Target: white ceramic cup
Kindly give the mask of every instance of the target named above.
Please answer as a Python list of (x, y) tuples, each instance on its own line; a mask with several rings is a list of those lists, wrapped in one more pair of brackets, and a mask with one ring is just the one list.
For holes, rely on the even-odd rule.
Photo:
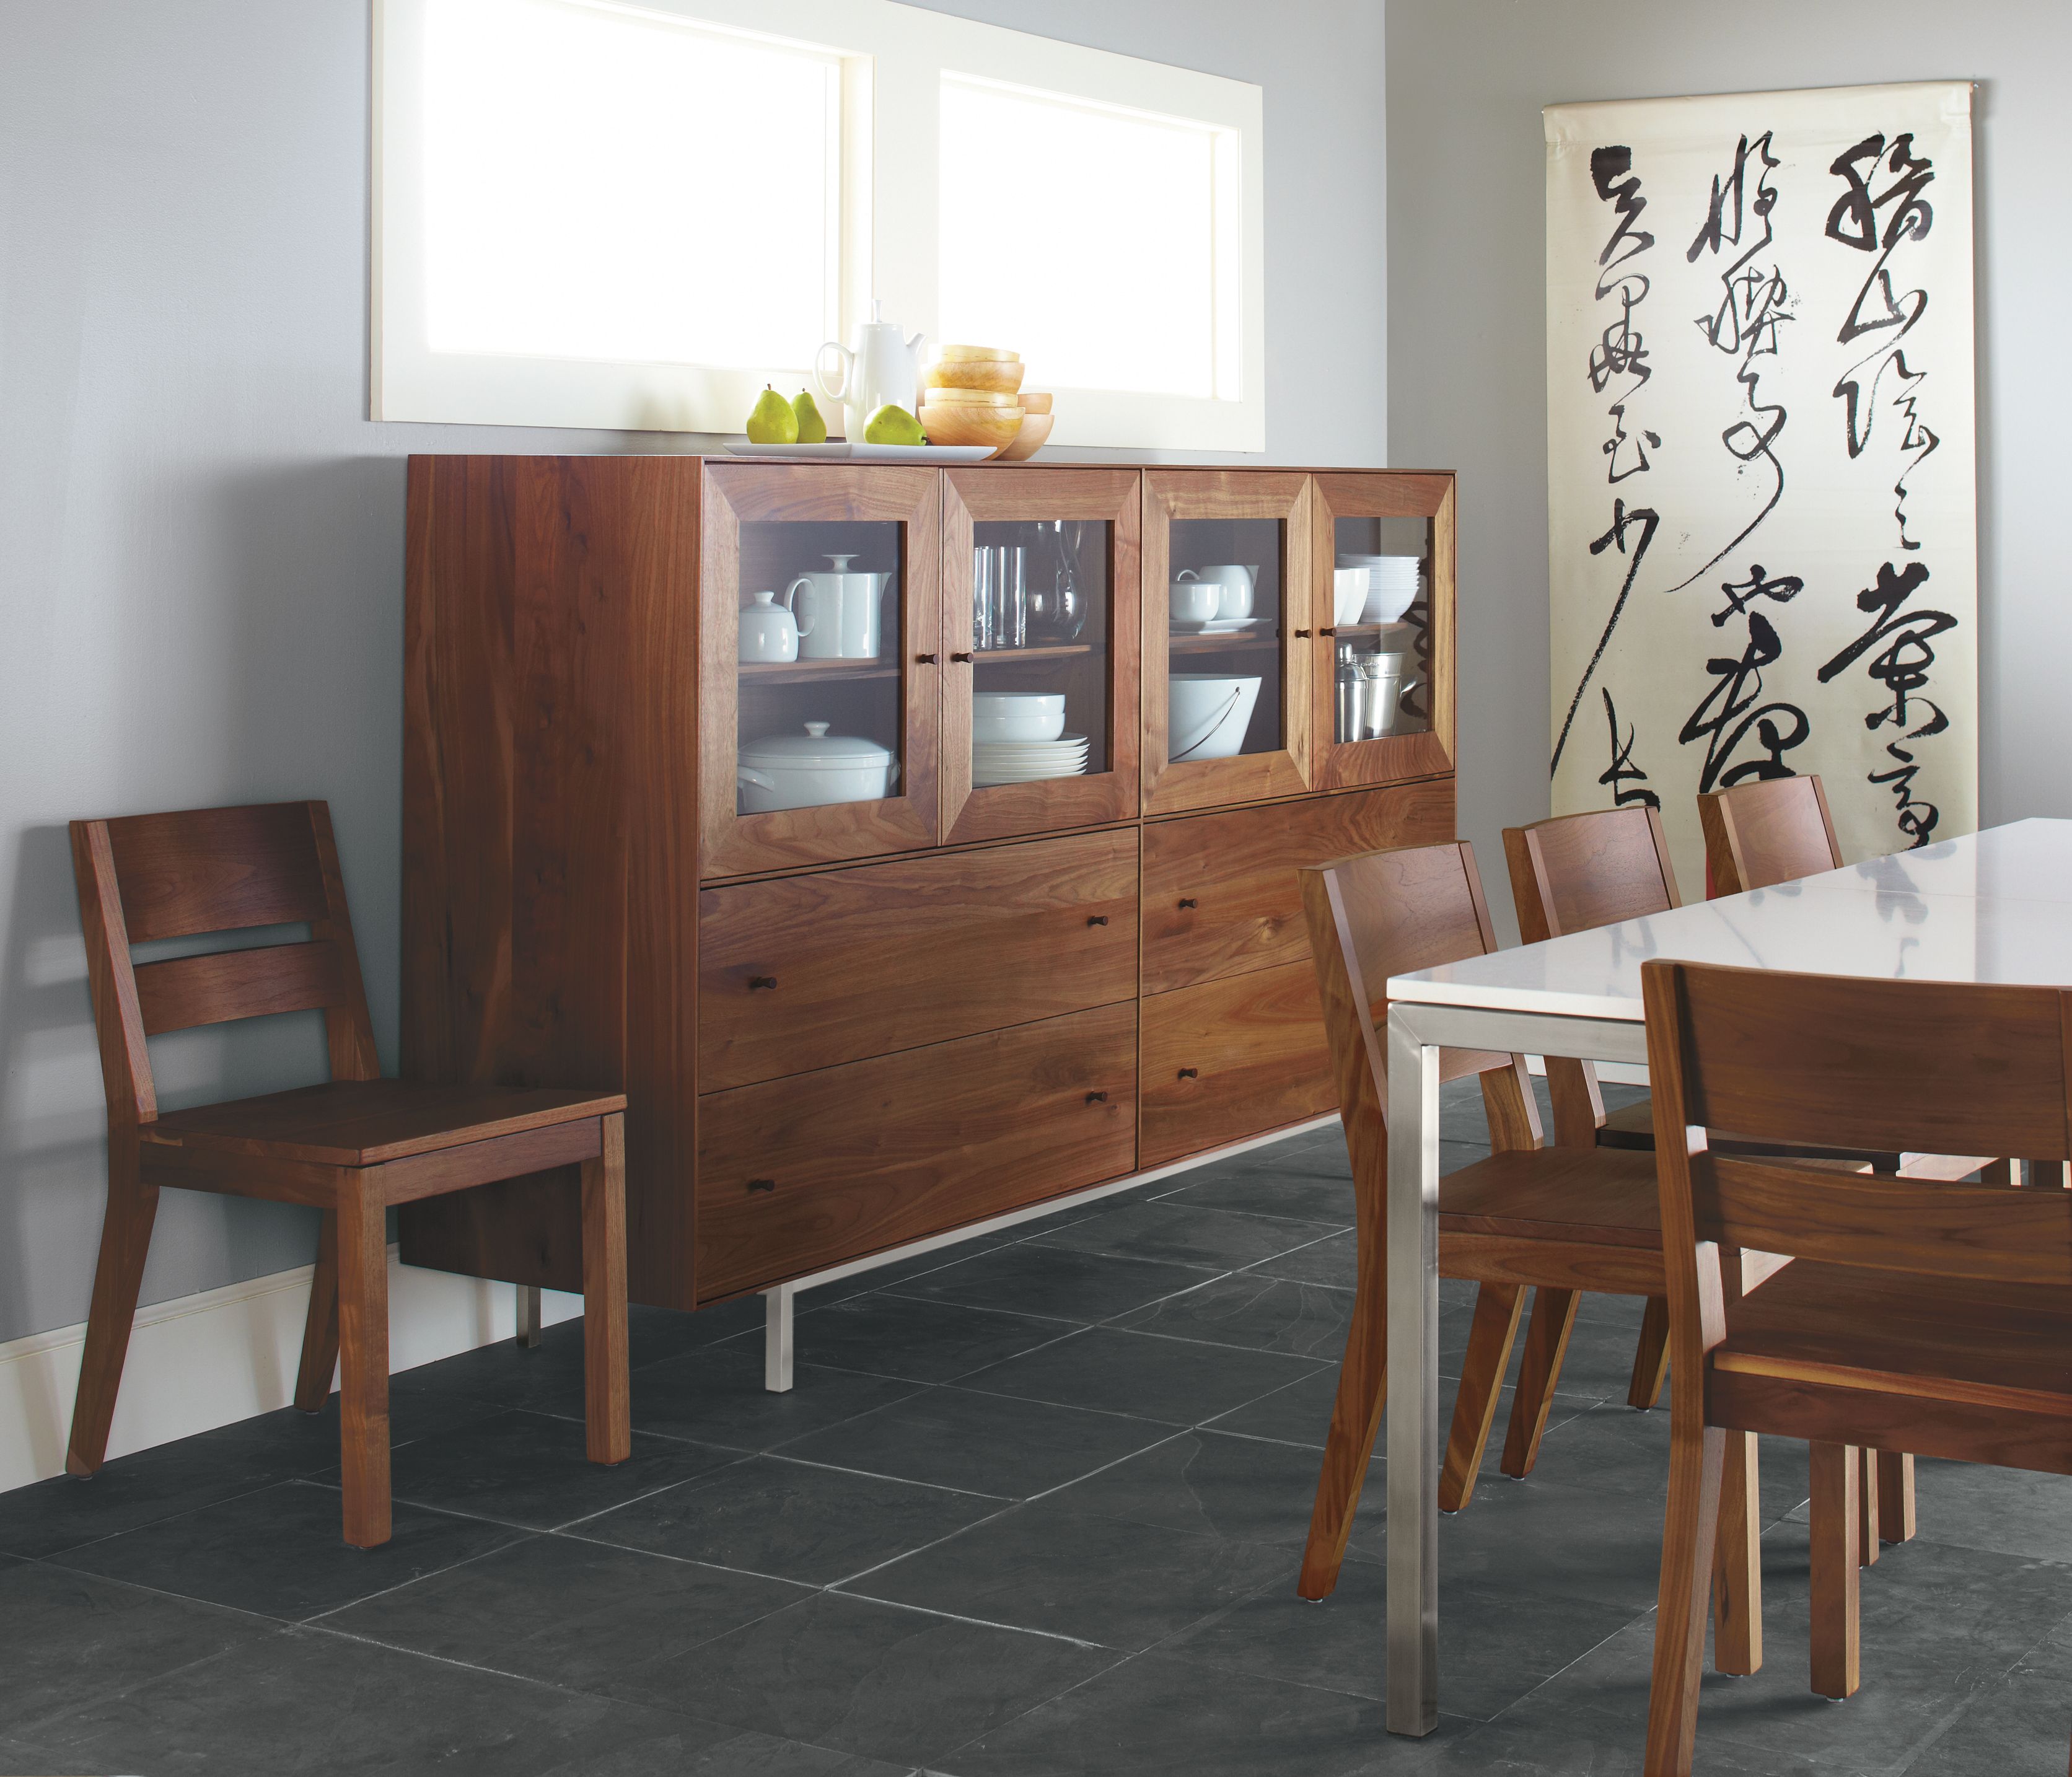
[(1334, 623), (1341, 627), (1359, 624), (1369, 594), (1370, 572), (1363, 567), (1341, 568), (1334, 570)]
[(1190, 578), (1196, 570), (1185, 569), (1169, 586), (1170, 615), (1174, 621), (1186, 623), (1205, 623), (1219, 615), (1224, 588), (1219, 582), (1200, 578)]
[(1219, 564), (1203, 567), (1198, 571), (1202, 580), (1216, 582), (1221, 589), (1216, 615), (1227, 619), (1244, 619), (1253, 614), (1253, 597), (1258, 571), (1257, 566)]

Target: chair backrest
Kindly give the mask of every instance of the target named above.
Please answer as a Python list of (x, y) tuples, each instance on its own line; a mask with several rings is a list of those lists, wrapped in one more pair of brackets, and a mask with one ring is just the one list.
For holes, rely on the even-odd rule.
[[(1490, 952), (1498, 948), (1470, 845), (1460, 842), (1360, 854), (1301, 869), (1298, 875), (1338, 1089), (1341, 1113), (1357, 1176), (1371, 1166), (1375, 1178), (1386, 1177), (1386, 984), (1390, 977)], [(1441, 1053), (1441, 1080), (1480, 1074), (1494, 1146), (1507, 1148), (1537, 1146), (1541, 1132), (1522, 1055), (1449, 1050)]]
[[(1667, 911), (1681, 904), (1667, 843), (1658, 812), (1649, 806), (1634, 805), (1553, 818), (1503, 832), (1503, 837), (1521, 937), (1529, 944)], [(1605, 1117), (1595, 1070), (1589, 1062), (1550, 1056), (1546, 1063), (1557, 1141), (1567, 1146), (1593, 1146)]]
[[(325, 1013), (330, 1067), (334, 1079), (375, 1079), (379, 1067), (327, 805), (316, 800), (72, 822), (70, 829), (93, 1007), (111, 1124), (150, 1122), (158, 1113), (146, 1039), (174, 1030), (282, 1012), (318, 1009)], [(252, 927), (307, 923), (309, 940), (133, 963), (131, 945)]]
[(1716, 897), (1754, 890), (1840, 867), (1843, 862), (1819, 777), (1815, 775), (1756, 780), (1699, 796), (1696, 801), (1705, 842), (1710, 893)]
[(2062, 1162), (2072, 1151), (2066, 1034), (2072, 1030), (2072, 993), (2051, 989), (1825, 977), (1655, 960), (1643, 965), (1642, 977), (1665, 1243), (1672, 1288), (1697, 1281), (1700, 1242), (1878, 1269), (2007, 1282), (2072, 1284), (2072, 1192), (1858, 1174), (1768, 1158), (1730, 1158), (1710, 1150), (1704, 1132), (1725, 1129), (1758, 1140), (1945, 1154), (2002, 1152)]

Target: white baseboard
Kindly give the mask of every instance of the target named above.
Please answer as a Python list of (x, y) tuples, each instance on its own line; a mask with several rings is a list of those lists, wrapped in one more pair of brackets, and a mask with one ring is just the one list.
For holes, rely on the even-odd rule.
[[(113, 1425), (108, 1454), (120, 1456), (286, 1406), (292, 1401), (312, 1271), (305, 1266), (145, 1307), (137, 1314)], [(0, 1344), (0, 1491), (62, 1474), (85, 1330), (82, 1323)], [(392, 1247), (389, 1257), (391, 1371), (401, 1372), (516, 1335), (514, 1286), (401, 1265)], [(580, 1315), (581, 1297), (545, 1290), (541, 1302), (543, 1325)]]

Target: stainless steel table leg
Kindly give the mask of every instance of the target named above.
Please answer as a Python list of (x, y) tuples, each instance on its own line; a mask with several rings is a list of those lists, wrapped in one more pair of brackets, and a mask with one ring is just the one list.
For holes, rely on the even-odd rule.
[(516, 1343), (522, 1348), (537, 1348), (541, 1339), (541, 1291), (538, 1286), (517, 1285), (516, 1290)]
[(789, 1392), (793, 1387), (794, 1347), (794, 1285), (782, 1285), (765, 1292), (766, 1313), (765, 1386), (767, 1392)]
[(1401, 1006), (1391, 1010), (1388, 1031), (1388, 1333), (1387, 1726), (1392, 1733), (1424, 1736), (1437, 1726), (1437, 1222), (1439, 1048), (1424, 1046)]

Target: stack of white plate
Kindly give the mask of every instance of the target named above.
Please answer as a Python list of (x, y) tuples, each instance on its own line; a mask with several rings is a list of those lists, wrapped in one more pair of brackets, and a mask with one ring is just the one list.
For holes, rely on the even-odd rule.
[(1338, 554), (1336, 566), (1346, 569), (1366, 568), (1369, 575), (1369, 590), (1361, 622), (1371, 624), (1396, 622), (1415, 603), (1420, 590), (1420, 557), (1416, 555), (1359, 554)]
[(972, 747), (972, 783), (976, 788), (1084, 775), (1089, 759), (1089, 741), (1085, 735), (1064, 734), (1052, 741), (974, 741)]

